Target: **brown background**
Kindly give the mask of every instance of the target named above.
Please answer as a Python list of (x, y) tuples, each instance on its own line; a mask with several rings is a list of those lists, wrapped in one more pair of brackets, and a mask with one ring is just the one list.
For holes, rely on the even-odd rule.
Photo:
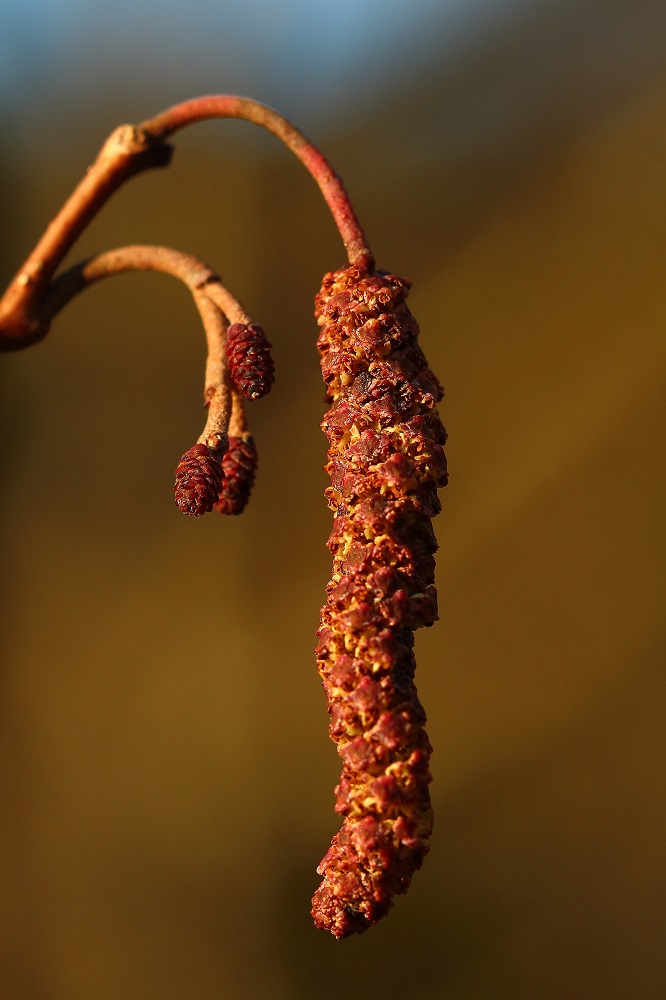
[[(172, 468), (200, 431), (204, 341), (187, 294), (162, 276), (127, 276), (91, 290), (59, 318), (47, 343), (2, 359), (2, 663), (0, 701), (2, 995), (20, 1000), (139, 1000), (362, 997), (373, 998), (661, 998), (666, 986), (665, 933), (664, 424), (666, 360), (666, 75), (654, 68), (615, 88), (589, 88), (578, 78), (565, 101), (456, 153), (454, 80), (437, 73), (367, 119), (329, 136), (311, 129), (345, 177), (381, 265), (410, 275), (424, 350), (448, 389), (443, 408), (452, 478), (438, 523), (441, 622), (417, 638), (419, 690), (429, 715), (437, 824), (430, 857), (387, 920), (360, 938), (337, 943), (312, 929), (308, 912), (316, 865), (337, 825), (331, 802), (338, 767), (313, 659), (313, 637), (328, 571), (322, 410), (311, 301), (324, 271), (342, 264), (341, 248), (314, 187), (285, 153), (236, 131), (226, 149), (224, 124), (183, 136), (171, 170), (135, 179), (92, 226), (77, 255), (126, 242), (163, 242), (197, 254), (219, 268), (274, 342), (278, 379), (271, 396), (250, 408), (262, 464), (252, 503), (241, 519), (185, 519), (172, 506)], [(95, 124), (53, 135), (40, 156), (5, 147), (1, 264), (7, 280), (119, 115), (103, 102)], [(467, 70), (482, 80), (496, 71), (491, 59)], [(160, 106), (120, 112), (139, 118)]]

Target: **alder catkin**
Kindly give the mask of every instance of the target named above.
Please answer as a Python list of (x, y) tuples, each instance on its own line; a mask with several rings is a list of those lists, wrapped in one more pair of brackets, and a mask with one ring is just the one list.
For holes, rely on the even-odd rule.
[(223, 515), (238, 515), (245, 509), (254, 483), (257, 465), (257, 451), (252, 437), (249, 433), (242, 436), (230, 436), (228, 447), (222, 461), (224, 477), (217, 501), (213, 508)]
[(184, 453), (175, 471), (176, 479), (174, 486), (175, 502), (181, 511), (187, 515), (198, 517), (211, 511), (219, 496), (223, 481), (223, 473), (220, 453), (209, 448), (204, 443), (198, 443)]
[(271, 347), (262, 327), (256, 324), (233, 323), (229, 328), (227, 335), (226, 353), (229, 370), (232, 379), (240, 391), (249, 399), (258, 399), (269, 392), (274, 380), (274, 365), (271, 353)]
[(352, 266), (327, 275), (314, 303), (321, 332), (318, 343), (330, 407), (321, 424), (330, 444), (326, 469), (332, 483), (325, 493), (335, 516), (329, 546), (335, 562), (318, 633), (318, 664), (330, 715), (330, 734), (342, 759), (342, 774), (336, 790), (336, 811), (345, 818), (318, 870), (324, 879), (314, 896), (312, 914), (317, 926), (341, 937), (366, 930), (389, 910), (394, 895), (405, 891), (427, 852), (433, 822), (428, 788), (430, 745), (424, 729), (425, 715), (414, 686), (414, 630), (438, 619), (433, 567), (436, 543), (430, 519), (441, 510), (436, 489), (446, 484), (445, 433), (435, 407), (443, 392), (417, 344), (418, 326), (404, 302), (410, 285), (405, 279)]

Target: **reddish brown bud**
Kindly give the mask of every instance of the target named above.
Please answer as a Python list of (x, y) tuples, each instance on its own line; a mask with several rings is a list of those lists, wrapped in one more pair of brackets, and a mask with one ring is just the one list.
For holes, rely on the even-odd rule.
[(261, 325), (235, 323), (230, 326), (227, 335), (226, 353), (231, 377), (238, 388), (248, 399), (256, 399), (268, 394), (274, 380), (274, 364), (270, 351), (271, 347)]
[(174, 487), (175, 501), (180, 510), (187, 515), (198, 517), (212, 510), (222, 488), (223, 474), (219, 453), (211, 450), (203, 443), (195, 445), (184, 453), (175, 472), (176, 478)]
[(222, 465), (224, 477), (218, 499), (214, 506), (219, 513), (227, 515), (238, 515), (243, 511), (249, 499), (255, 477), (257, 464), (257, 453), (252, 436), (248, 434), (241, 437), (230, 436), (228, 449), (223, 458)]

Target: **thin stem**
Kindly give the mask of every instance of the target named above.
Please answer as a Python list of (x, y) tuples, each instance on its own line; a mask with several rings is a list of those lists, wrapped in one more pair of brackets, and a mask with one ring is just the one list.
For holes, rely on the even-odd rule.
[(180, 280), (193, 292), (207, 283), (221, 281), (208, 265), (191, 255), (165, 247), (139, 244), (126, 246), (98, 254), (78, 264), (54, 279), (44, 298), (42, 309), (44, 315), (49, 321), (76, 295), (92, 284), (106, 277), (131, 271), (153, 271), (168, 274)]
[[(252, 322), (244, 309), (208, 265), (192, 256), (166, 247), (146, 245), (130, 245), (99, 254), (75, 266), (53, 281), (45, 298), (43, 308), (50, 321), (76, 294), (105, 277), (132, 271), (152, 271), (164, 273), (179, 279), (190, 289), (202, 320), (207, 340), (208, 349), (205, 376), (204, 399), (208, 407), (208, 416), (205, 428), (198, 440), (214, 450), (226, 448), (227, 436), (232, 410), (232, 395), (225, 354), (226, 333), (229, 321), (247, 323)], [(242, 405), (237, 401), (233, 406), (236, 422), (243, 420)]]
[(249, 436), (249, 430), (246, 417), (244, 403), (244, 397), (234, 385), (232, 388), (232, 404), (231, 415), (229, 425), (229, 437), (243, 438)]
[(245, 325), (251, 324), (252, 320), (241, 304), (218, 279), (208, 283), (205, 288), (206, 294), (227, 317), (231, 324), (239, 323)]
[(321, 151), (285, 118), (273, 109), (254, 100), (234, 95), (208, 95), (182, 102), (141, 123), (140, 128), (153, 139), (160, 140), (170, 136), (182, 128), (206, 120), (217, 118), (238, 118), (264, 127), (282, 141), (294, 154), (309, 172), (318, 185), (335, 221), (348, 254), (350, 264), (358, 264), (373, 269), (374, 261), (367, 239), (341, 180)]
[(206, 333), (208, 352), (206, 365), (204, 397), (208, 405), (208, 415), (205, 427), (197, 442), (205, 444), (213, 450), (226, 451), (228, 444), (229, 423), (232, 409), (231, 387), (226, 364), (225, 345), (228, 322), (226, 317), (201, 289), (194, 291), (194, 298), (200, 313)]

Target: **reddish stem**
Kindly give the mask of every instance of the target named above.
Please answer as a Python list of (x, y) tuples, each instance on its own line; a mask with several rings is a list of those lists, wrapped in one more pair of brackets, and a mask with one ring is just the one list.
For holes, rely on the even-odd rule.
[(341, 180), (321, 151), (286, 119), (276, 111), (251, 99), (232, 95), (209, 95), (189, 100), (173, 106), (153, 118), (141, 123), (140, 128), (153, 139), (162, 140), (184, 127), (214, 118), (238, 118), (264, 127), (282, 141), (307, 169), (318, 185), (335, 221), (348, 254), (350, 263), (374, 269), (374, 261), (365, 235)]

